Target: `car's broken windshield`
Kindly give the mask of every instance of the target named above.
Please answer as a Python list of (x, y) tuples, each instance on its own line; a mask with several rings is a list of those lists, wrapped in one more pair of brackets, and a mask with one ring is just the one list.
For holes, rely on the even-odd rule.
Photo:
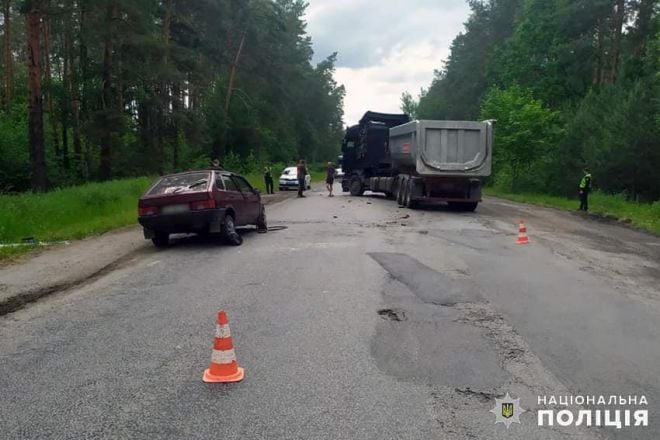
[(151, 195), (177, 194), (191, 192), (199, 192), (206, 191), (208, 187), (209, 177), (208, 173), (191, 173), (187, 174), (165, 177), (148, 193)]

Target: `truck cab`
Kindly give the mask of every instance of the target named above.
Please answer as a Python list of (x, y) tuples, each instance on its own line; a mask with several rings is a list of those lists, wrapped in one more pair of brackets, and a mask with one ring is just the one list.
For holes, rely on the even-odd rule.
[(343, 191), (349, 191), (351, 180), (380, 176), (391, 175), (392, 169), (389, 147), (389, 132), (390, 128), (409, 122), (411, 118), (405, 114), (387, 114), (367, 111), (357, 125), (349, 127), (342, 142), (342, 167), (345, 177), (342, 182)]

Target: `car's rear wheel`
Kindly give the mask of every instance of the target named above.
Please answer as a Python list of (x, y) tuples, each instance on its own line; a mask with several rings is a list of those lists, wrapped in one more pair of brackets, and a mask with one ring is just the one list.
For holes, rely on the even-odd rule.
[(159, 231), (155, 231), (153, 238), (152, 236), (152, 241), (155, 246), (159, 248), (164, 248), (168, 246), (169, 244), (169, 233)]
[(221, 234), (224, 240), (229, 244), (234, 246), (238, 246), (242, 244), (242, 237), (236, 232), (235, 227), (234, 219), (232, 215), (227, 214), (224, 219), (221, 228)]

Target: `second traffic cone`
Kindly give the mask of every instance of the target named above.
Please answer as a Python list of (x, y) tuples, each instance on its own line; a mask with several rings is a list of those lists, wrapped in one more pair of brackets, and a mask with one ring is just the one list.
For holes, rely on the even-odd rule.
[(519, 225), (519, 230), (518, 237), (516, 243), (517, 244), (527, 244), (529, 243), (529, 239), (527, 235), (527, 232), (525, 224), (523, 220), (521, 218)]
[(236, 359), (229, 327), (227, 316), (225, 310), (219, 310), (217, 318), (217, 323), (211, 362), (208, 369), (204, 370), (203, 381), (209, 383), (217, 383), (236, 382), (241, 381), (244, 377), (244, 372), (243, 368), (239, 367)]

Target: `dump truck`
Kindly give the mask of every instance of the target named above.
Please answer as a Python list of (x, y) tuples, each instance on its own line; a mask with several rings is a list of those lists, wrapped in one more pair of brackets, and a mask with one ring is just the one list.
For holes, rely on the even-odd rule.
[(379, 113), (368, 111), (357, 124), (347, 129), (342, 144), (342, 168), (345, 174), (342, 183), (342, 190), (354, 196), (361, 196), (365, 191), (380, 192), (397, 201), (401, 206), (415, 208), (422, 202), (446, 202), (453, 208), (464, 211), (474, 211), (481, 200), (481, 190), (484, 180), (491, 174), (494, 121), (475, 122), (471, 121), (410, 120), (409, 115)]

